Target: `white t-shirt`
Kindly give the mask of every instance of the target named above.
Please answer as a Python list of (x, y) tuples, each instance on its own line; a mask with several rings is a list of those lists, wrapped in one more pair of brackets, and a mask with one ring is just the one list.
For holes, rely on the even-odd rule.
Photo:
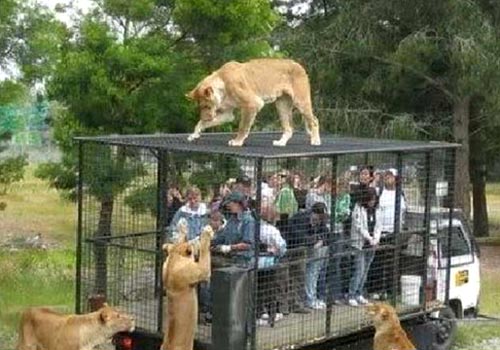
[[(381, 195), (379, 199), (380, 221), (381, 228), (382, 232), (394, 233), (395, 210), (396, 206), (396, 190), (389, 190), (384, 188)], [(403, 225), (403, 214), (406, 210), (405, 198), (401, 195), (400, 216), (400, 224)]]

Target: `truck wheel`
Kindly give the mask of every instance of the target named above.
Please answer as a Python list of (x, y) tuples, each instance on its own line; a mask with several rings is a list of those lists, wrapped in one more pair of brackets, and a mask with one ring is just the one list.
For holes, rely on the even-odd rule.
[(453, 343), (456, 336), (457, 330), (457, 323), (455, 314), (451, 308), (447, 307), (439, 311), (438, 319), (432, 322), (435, 328), (435, 340), (433, 344), (433, 350), (449, 350)]

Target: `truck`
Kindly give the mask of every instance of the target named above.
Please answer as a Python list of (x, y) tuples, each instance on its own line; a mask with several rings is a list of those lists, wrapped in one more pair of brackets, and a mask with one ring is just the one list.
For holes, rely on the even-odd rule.
[[(135, 315), (137, 324), (135, 332), (115, 335), (114, 344), (117, 349), (159, 349), (166, 322), (164, 311), (166, 299), (161, 277), (161, 267), (165, 257), (161, 247), (168, 239), (174, 209), (172, 191), (194, 186), (200, 189), (207, 208), (220, 200), (228, 186), (234, 186), (242, 176), (251, 180), (246, 193), (255, 222), (255, 240), (252, 244), (253, 260), (244, 266), (237, 263), (213, 266), (210, 285), (200, 286), (200, 311), (195, 340), (195, 349), (214, 349), (261, 350), (321, 347), (335, 349), (370, 346), (374, 330), (361, 306), (352, 306), (332, 294), (335, 289), (347, 294), (353, 275), (353, 260), (356, 255), (350, 236), (349, 219), (341, 220), (336, 206), (341, 194), (349, 193), (348, 183), (360, 175), (353, 170), (368, 165), (375, 175), (387, 169), (396, 169), (393, 242), (374, 248), (375, 259), (364, 291), (369, 302), (387, 302), (396, 307), (403, 325), (419, 350), (445, 350), (450, 348), (456, 332), (456, 319), (478, 315), (480, 289), (479, 252), (465, 215), (454, 205), (455, 155), (460, 146), (451, 143), (370, 139), (322, 135), (322, 146), (308, 146), (306, 133), (296, 133), (286, 147), (272, 147), (272, 141), (278, 133), (258, 132), (250, 135), (244, 147), (228, 147), (229, 133), (210, 133), (193, 142), (187, 142), (187, 134), (119, 135), (77, 138), (79, 158), (76, 294), (76, 313), (93, 311), (105, 301)], [(294, 187), (299, 212), (308, 210), (301, 201), (308, 190), (319, 191), (318, 180), (321, 176), (328, 197), (328, 234), (324, 238), (323, 255), (314, 255), (307, 244), (289, 245), (287, 255), (275, 259), (274, 264), (262, 268), (257, 262), (263, 254), (260, 227), (260, 209), (268, 194), (290, 185)], [(304, 301), (305, 287), (312, 280), (308, 270), (316, 262), (321, 262), (313, 294), (322, 301), (301, 311), (291, 306), (292, 301)], [(288, 241), (285, 217), (281, 217), (283, 235)]]

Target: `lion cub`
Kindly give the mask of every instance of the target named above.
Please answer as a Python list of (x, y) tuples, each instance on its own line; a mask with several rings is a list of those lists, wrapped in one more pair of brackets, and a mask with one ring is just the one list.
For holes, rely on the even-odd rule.
[(384, 303), (378, 303), (376, 304), (370, 304), (366, 306), (366, 311), (373, 321), (376, 330), (374, 340), (374, 350), (416, 350), (416, 347), (411, 342), (402, 328), (396, 312), (392, 306)]
[(17, 350), (91, 350), (96, 346), (107, 342), (116, 333), (124, 331), (133, 331), (135, 327), (134, 319), (131, 316), (105, 304), (102, 308), (95, 312), (81, 315), (69, 314), (63, 314), (47, 308), (39, 307), (28, 308), (22, 314), (19, 332), (19, 339)]

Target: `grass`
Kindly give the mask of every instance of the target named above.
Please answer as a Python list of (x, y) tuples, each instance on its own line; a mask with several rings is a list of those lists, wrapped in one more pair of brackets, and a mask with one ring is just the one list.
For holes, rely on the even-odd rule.
[(0, 212), (0, 242), (9, 237), (19, 237), (32, 236), (37, 233), (41, 233), (44, 238), (70, 248), (74, 248), (75, 236), (76, 208), (75, 204), (62, 198), (59, 192), (49, 187), (47, 183), (32, 176), (36, 166), (29, 166), (26, 171), (24, 180), (13, 185), (9, 192), (1, 199), (7, 203), (6, 209)]
[(477, 344), (484, 340), (494, 338), (500, 337), (500, 327), (498, 323), (482, 323), (466, 324), (460, 325), (458, 331), (456, 340), (453, 348), (468, 348), (476, 350), (477, 349)]
[(489, 210), (490, 234), (500, 238), (500, 183), (488, 183), (486, 187), (487, 199)]
[[(500, 275), (497, 271), (493, 271), (483, 271), (481, 274), (481, 285), (480, 308), (480, 313), (485, 315), (489, 315), (493, 316), (500, 317)], [(498, 326), (500, 330), (500, 325), (498, 325)]]
[(27, 307), (37, 305), (50, 305), (66, 312), (74, 310), (74, 286), (75, 256), (74, 251), (60, 249), (52, 251), (28, 250), (14, 252), (0, 251), (0, 284), (1, 288), (0, 297), (0, 349), (13, 349), (15, 342), (17, 326), (19, 322), (20, 312)]

